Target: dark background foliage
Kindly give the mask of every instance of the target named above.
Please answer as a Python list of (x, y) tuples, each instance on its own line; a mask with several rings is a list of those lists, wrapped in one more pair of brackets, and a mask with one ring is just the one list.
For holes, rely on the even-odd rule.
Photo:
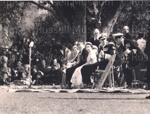
[(85, 2), (81, 1), (71, 2), (52, 2), (48, 1), (42, 2), (39, 1), (35, 2), (2, 2), (1, 0), (0, 5), (1, 9), (0, 10), (0, 46), (3, 47), (17, 45), (22, 39), (26, 38), (34, 40), (35, 44), (34, 48), (42, 53), (46, 53), (51, 52), (53, 47), (60, 49), (65, 45), (71, 48), (75, 41), (84, 41), (89, 40), (92, 34), (94, 28), (99, 28), (103, 32), (108, 32), (108, 34), (115, 32), (121, 32), (123, 26), (128, 25), (134, 38), (137, 38), (138, 33), (141, 32), (145, 33), (145, 37), (148, 32), (150, 15), (150, 1), (132, 1), (128, 2), (120, 1), (116, 2), (108, 1), (98, 1), (100, 2), (95, 1)]

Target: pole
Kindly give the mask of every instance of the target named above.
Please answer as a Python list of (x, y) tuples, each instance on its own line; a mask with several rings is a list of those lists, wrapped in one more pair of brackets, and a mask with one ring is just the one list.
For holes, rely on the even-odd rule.
[(32, 87), (31, 86), (32, 81), (31, 77), (32, 79), (31, 72), (31, 61), (32, 49), (33, 45), (34, 47), (34, 42), (32, 40), (29, 45), (29, 73), (28, 77), (29, 81), (28, 79), (29, 82), (28, 85), (29, 83), (28, 88)]
[(31, 81), (32, 83), (31, 78), (31, 56), (32, 50), (30, 46), (29, 49), (29, 72), (28, 76), (29, 82), (28, 88), (32, 87), (31, 86)]

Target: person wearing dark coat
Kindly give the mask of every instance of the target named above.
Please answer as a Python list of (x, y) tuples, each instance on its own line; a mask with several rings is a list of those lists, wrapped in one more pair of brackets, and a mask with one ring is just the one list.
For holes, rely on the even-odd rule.
[(122, 65), (123, 73), (124, 73), (125, 81), (126, 81), (129, 88), (131, 87), (131, 84), (133, 80), (133, 74), (132, 69), (140, 63), (143, 56), (143, 54), (137, 45), (130, 39), (126, 39), (124, 38), (122, 33), (115, 33), (117, 34), (113, 34), (113, 35), (115, 39), (116, 45), (116, 60), (114, 65), (116, 66), (118, 65)]
[(81, 42), (79, 42), (77, 46), (78, 46), (80, 53), (79, 51), (78, 55), (77, 59), (78, 57), (76, 65), (73, 66), (73, 67), (66, 69), (66, 82), (68, 85), (70, 89), (71, 86), (71, 82), (70, 81), (73, 74), (76, 68), (77, 68), (85, 63), (86, 63), (87, 58), (88, 54), (88, 53), (84, 47), (83, 43)]
[(101, 44), (99, 45), (99, 49), (98, 62), (97, 62), (93, 64), (86, 65), (82, 67), (81, 71), (83, 84), (87, 85), (91, 83), (91, 81), (90, 77), (94, 71), (95, 71), (98, 66), (100, 68), (98, 69), (104, 70), (106, 67), (109, 61), (109, 57), (110, 59), (113, 54), (114, 54), (115, 46), (113, 43), (109, 42), (108, 42), (106, 37), (101, 37), (100, 40)]
[[(148, 87), (145, 89), (150, 90), (150, 59), (149, 61), (150, 53), (150, 39), (147, 39), (146, 46), (145, 50), (144, 51), (147, 56), (148, 60), (147, 61), (147, 71), (146, 75), (147, 81), (146, 79)], [(148, 38), (150, 38), (150, 29), (149, 27)], [(150, 98), (150, 97), (149, 96), (149, 98)]]
[(100, 35), (101, 36), (99, 29), (95, 29), (93, 33), (94, 34), (93, 37), (88, 41), (90, 42), (94, 45), (96, 45), (98, 47), (100, 43), (99, 40)]
[(133, 40), (129, 31), (129, 27), (128, 26), (124, 26), (123, 28), (123, 32), (124, 38), (129, 40)]

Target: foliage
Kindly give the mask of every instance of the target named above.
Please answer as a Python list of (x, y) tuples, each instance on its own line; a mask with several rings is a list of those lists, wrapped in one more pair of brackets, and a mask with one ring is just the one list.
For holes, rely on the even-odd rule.
[[(149, 24), (150, 17), (149, 10), (150, 2), (148, 1), (135, 1), (131, 2), (126, 2), (126, 5), (122, 11), (114, 28), (114, 32), (116, 32), (121, 31), (124, 25), (130, 26), (129, 27), (131, 32), (134, 38), (138, 38), (138, 33), (140, 32), (145, 33), (145, 36), (148, 32)], [(124, 4), (124, 2), (121, 3)]]
[[(109, 1), (105, 1), (93, 2), (94, 1), (86, 2), (79, 1), (77, 2), (61, 2), (39, 1), (37, 2), (0, 2), (0, 21), (2, 26), (1, 29), (8, 25), (8, 34), (9, 38), (8, 39), (16, 44), (23, 38), (27, 38), (31, 39), (35, 41), (35, 45), (39, 50), (42, 47), (43, 50), (52, 51), (47, 49), (47, 47), (51, 47), (52, 41), (54, 38), (56, 44), (61, 45), (67, 45), (65, 44), (73, 45), (75, 41), (85, 41), (85, 38), (89, 39), (92, 34), (93, 28), (97, 27), (102, 30), (108, 27), (108, 22), (111, 26), (111, 21), (118, 10), (120, 5), (125, 5), (116, 19), (115, 27), (112, 23), (113, 31), (111, 32), (120, 32), (125, 24), (130, 27), (132, 34), (136, 39), (138, 32), (143, 32), (146, 34), (148, 31), (150, 15), (149, 14), (149, 9), (150, 3), (149, 1), (135, 2), (115, 2), (109, 3)], [(1, 36), (0, 45), (2, 45), (5, 37)], [(57, 46), (61, 48), (63, 46)]]

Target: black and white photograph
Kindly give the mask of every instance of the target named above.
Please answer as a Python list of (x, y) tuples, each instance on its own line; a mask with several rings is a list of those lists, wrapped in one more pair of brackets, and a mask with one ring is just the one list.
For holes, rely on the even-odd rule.
[(150, 114), (150, 31), (150, 0), (122, 0), (118, 1), (106, 0), (76, 0), (42, 0), (16, 1), (2, 0), (0, 3), (0, 114)]

